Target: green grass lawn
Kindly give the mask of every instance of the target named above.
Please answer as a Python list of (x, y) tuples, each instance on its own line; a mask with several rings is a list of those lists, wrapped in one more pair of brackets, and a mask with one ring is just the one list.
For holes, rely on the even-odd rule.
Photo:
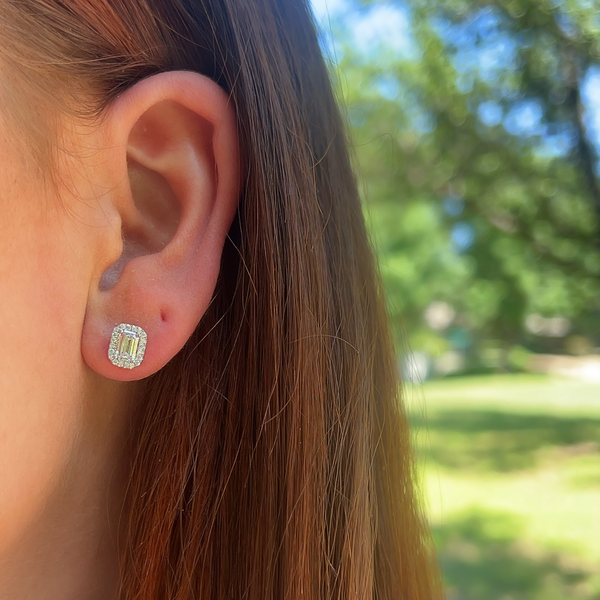
[(425, 496), (450, 600), (600, 600), (600, 386), (561, 378), (529, 375), (503, 375), (451, 379), (429, 382), (421, 386), (406, 386), (404, 395), (414, 429)]

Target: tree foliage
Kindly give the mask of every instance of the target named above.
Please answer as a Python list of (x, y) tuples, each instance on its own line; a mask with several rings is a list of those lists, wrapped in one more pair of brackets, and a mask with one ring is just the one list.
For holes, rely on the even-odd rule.
[[(408, 23), (402, 43), (374, 43), (360, 48), (360, 25), (350, 33), (343, 17), (337, 24), (337, 77), (351, 123), (368, 218), (380, 256), (391, 312), (399, 329), (408, 330), (413, 347), (428, 349), (434, 355), (453, 345), (476, 348), (490, 338), (537, 349), (561, 349), (563, 342), (543, 334), (534, 336), (524, 328), (528, 316), (569, 319), (572, 333), (584, 334), (596, 346), (600, 345), (600, 193), (595, 135), (590, 125), (594, 107), (586, 104), (583, 90), (600, 63), (600, 3), (591, 0), (399, 0), (385, 3), (374, 1), (353, 6), (361, 17), (382, 8), (397, 10)], [(433, 332), (423, 319), (425, 309), (434, 301), (450, 304), (456, 315), (443, 334)]]

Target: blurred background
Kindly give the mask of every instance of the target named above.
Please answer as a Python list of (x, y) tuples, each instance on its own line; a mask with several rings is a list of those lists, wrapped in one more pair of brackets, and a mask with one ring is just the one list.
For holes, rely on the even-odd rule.
[(450, 600), (599, 600), (600, 590), (600, 0), (312, 0), (339, 99), (345, 105), (367, 219), (379, 257), (398, 347), (398, 363), (406, 382), (405, 397), (414, 427), (422, 485)]

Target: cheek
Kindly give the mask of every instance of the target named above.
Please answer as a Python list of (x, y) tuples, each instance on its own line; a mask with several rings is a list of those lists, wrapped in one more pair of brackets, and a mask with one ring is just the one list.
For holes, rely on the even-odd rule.
[(77, 425), (81, 417), (81, 388), (83, 380), (79, 335), (85, 307), (82, 285), (77, 283), (77, 258), (70, 249), (64, 221), (56, 210), (46, 210), (52, 199), (41, 198), (39, 189), (19, 185), (16, 170), (7, 170), (0, 152), (0, 161), (4, 172), (0, 179), (0, 489), (0, 555), (35, 521), (67, 467), (70, 454), (76, 439)]

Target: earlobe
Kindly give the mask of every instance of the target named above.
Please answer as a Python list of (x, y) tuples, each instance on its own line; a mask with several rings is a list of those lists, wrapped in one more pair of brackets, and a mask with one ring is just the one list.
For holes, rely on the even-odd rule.
[(217, 280), (222, 249), (237, 207), (240, 190), (239, 152), (234, 112), (228, 97), (215, 83), (202, 75), (185, 72), (171, 72), (154, 76), (135, 85), (111, 106), (101, 126), (104, 130), (98, 139), (110, 140), (100, 152), (112, 152), (106, 161), (96, 161), (94, 171), (110, 190), (108, 199), (121, 218), (122, 255), (91, 286), (82, 335), (82, 355), (89, 366), (106, 377), (121, 380), (141, 379), (156, 372), (176, 354), (190, 337), (210, 302)]

